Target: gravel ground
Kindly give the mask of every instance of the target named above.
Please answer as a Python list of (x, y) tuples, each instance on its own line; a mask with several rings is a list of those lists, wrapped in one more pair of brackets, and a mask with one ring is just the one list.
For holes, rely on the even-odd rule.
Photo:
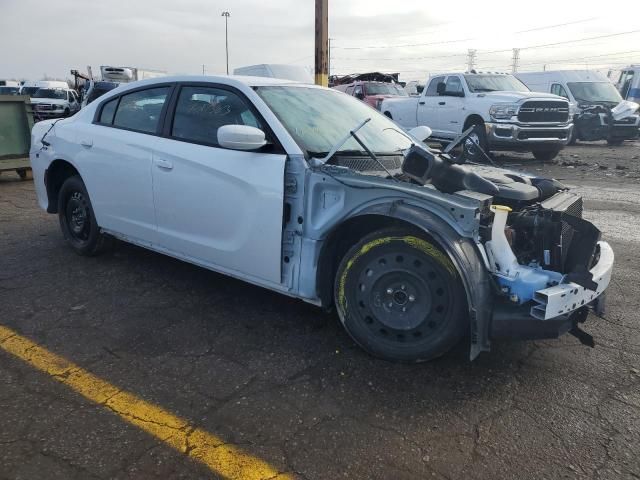
[[(425, 479), (567, 478), (634, 479), (640, 478), (640, 259), (640, 163), (638, 143), (612, 148), (598, 143), (566, 148), (554, 163), (542, 164), (525, 155), (497, 155), (498, 163), (554, 176), (577, 188), (586, 198), (586, 216), (600, 226), (616, 251), (616, 268), (608, 296), (608, 309), (603, 319), (591, 315), (584, 328), (596, 338), (596, 349), (586, 348), (570, 335), (557, 340), (494, 344), (492, 352), (469, 363), (465, 344), (433, 363), (409, 366), (374, 360), (354, 345), (333, 316), (304, 303), (123, 243), (112, 252), (96, 258), (79, 258), (64, 245), (55, 217), (37, 210), (33, 185), (3, 173), (0, 179), (0, 323), (91, 371), (95, 375), (200, 426), (283, 470), (302, 478)], [(0, 349), (0, 479), (172, 478), (211, 478), (208, 470)]]

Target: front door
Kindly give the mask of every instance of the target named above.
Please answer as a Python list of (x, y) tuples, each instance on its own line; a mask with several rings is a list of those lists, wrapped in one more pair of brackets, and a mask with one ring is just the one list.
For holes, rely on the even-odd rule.
[(223, 125), (242, 124), (265, 129), (257, 114), (242, 95), (231, 89), (203, 86), (184, 85), (180, 89), (167, 137), (159, 139), (154, 151), (152, 171), (154, 200), (160, 245), (168, 250), (228, 273), (238, 273), (277, 283), (281, 282), (281, 245), (282, 237), (285, 153), (274, 152), (271, 144), (258, 151), (250, 152), (221, 148), (217, 142), (217, 129)]
[(443, 134), (448, 138), (452, 138), (462, 133), (462, 129), (465, 115), (463, 111), (464, 105), (464, 99), (459, 95), (463, 95), (463, 89), (460, 76), (448, 76), (445, 85), (445, 94), (439, 97), (438, 106), (438, 112), (439, 128)]

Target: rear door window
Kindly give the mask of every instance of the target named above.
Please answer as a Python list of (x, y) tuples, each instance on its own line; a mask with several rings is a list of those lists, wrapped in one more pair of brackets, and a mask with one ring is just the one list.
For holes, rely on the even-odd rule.
[(114, 126), (146, 133), (156, 133), (163, 108), (171, 87), (159, 87), (134, 92), (121, 97), (113, 122)]
[(119, 99), (115, 98), (105, 104), (102, 108), (99, 119), (98, 118), (98, 123), (109, 125), (113, 124), (113, 120), (116, 109), (117, 104)]

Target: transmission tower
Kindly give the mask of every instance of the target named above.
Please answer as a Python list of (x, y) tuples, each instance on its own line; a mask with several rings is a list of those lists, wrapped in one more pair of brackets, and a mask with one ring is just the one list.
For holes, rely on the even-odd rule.
[(467, 67), (467, 71), (472, 71), (475, 67), (475, 63), (477, 50), (475, 49), (468, 49), (467, 59), (468, 63)]
[(512, 73), (516, 73), (518, 71), (518, 67), (520, 56), (520, 49), (518, 48), (513, 48), (512, 67)]

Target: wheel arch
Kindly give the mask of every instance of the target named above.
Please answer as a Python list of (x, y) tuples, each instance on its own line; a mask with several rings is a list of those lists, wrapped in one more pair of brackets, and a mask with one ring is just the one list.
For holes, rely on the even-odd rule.
[(319, 298), (325, 307), (333, 306), (333, 285), (339, 263), (348, 250), (364, 236), (382, 228), (394, 226), (404, 226), (427, 237), (449, 257), (461, 278), (466, 295), (470, 323), (471, 345), (470, 356), (473, 360), (480, 352), (489, 350), (489, 328), (493, 309), (491, 279), (479, 250), (472, 239), (462, 236), (442, 218), (431, 212), (412, 205), (394, 203), (388, 204), (379, 204), (368, 207), (344, 220), (328, 234), (321, 248), (317, 264), (316, 281)]
[(47, 197), (47, 213), (58, 213), (58, 196), (63, 183), (68, 178), (75, 175), (81, 176), (77, 168), (70, 162), (64, 159), (58, 158), (51, 162), (46, 171), (45, 178)]
[(484, 125), (485, 121), (485, 120), (480, 114), (476, 113), (471, 114), (466, 117), (463, 127), (463, 131), (470, 127), (472, 125), (478, 125), (480, 124)]

